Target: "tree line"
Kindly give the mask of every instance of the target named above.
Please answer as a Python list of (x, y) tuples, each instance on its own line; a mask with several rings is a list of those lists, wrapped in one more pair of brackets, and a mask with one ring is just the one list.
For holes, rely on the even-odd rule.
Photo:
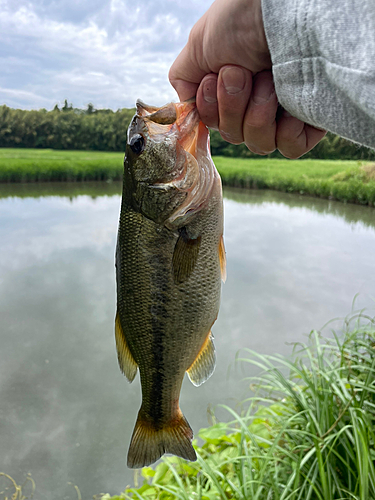
[[(135, 110), (126, 108), (115, 111), (108, 109), (95, 109), (93, 105), (89, 104), (86, 109), (74, 108), (66, 99), (64, 104), (60, 109), (57, 104), (52, 111), (12, 109), (5, 105), (0, 106), (0, 147), (41, 148), (49, 148), (63, 150), (125, 151), (127, 129)], [(324, 138), (313, 150), (306, 154), (303, 158), (375, 160), (375, 152), (365, 147), (361, 147), (333, 134), (328, 133)], [(217, 131), (211, 131), (211, 146), (212, 154), (233, 157), (259, 157), (247, 149), (245, 145), (233, 145), (225, 142)], [(280, 153), (276, 151), (268, 157), (281, 157)]]

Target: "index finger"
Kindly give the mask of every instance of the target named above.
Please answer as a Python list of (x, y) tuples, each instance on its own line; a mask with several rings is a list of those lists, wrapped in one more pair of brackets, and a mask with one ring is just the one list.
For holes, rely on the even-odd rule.
[(172, 85), (175, 89), (178, 95), (181, 102), (189, 99), (196, 96), (197, 90), (199, 86), (199, 82), (198, 84), (177, 79), (173, 80), (169, 79)]

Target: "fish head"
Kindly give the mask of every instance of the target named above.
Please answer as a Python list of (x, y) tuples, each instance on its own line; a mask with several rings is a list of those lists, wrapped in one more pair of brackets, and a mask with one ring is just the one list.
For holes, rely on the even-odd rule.
[(149, 106), (137, 100), (137, 110), (128, 129), (124, 176), (124, 195), (133, 208), (152, 220), (170, 227), (183, 225), (183, 216), (197, 212), (203, 205), (203, 198), (207, 197), (210, 185), (217, 174), (211, 159), (209, 149), (209, 136), (208, 129), (200, 120), (194, 99), (179, 103), (170, 103), (160, 108)]

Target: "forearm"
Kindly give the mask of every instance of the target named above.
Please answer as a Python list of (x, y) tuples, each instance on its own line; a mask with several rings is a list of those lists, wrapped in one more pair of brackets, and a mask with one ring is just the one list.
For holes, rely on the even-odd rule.
[(278, 100), (291, 114), (312, 125), (329, 130), (357, 142), (375, 148), (375, 5), (373, 0), (305, 0), (262, 0), (264, 26), (273, 64), (273, 73)]

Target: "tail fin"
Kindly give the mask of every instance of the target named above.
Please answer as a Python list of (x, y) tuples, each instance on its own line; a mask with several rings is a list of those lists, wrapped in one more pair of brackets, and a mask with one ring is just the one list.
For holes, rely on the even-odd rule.
[(136, 424), (133, 433), (128, 453), (128, 460), (127, 464), (129, 468), (140, 468), (152, 464), (157, 460), (165, 453), (170, 453), (188, 460), (193, 461), (197, 460), (196, 454), (191, 442), (193, 435), (191, 427), (180, 410), (177, 416), (173, 418), (170, 422), (162, 427), (158, 428), (143, 417), (141, 408), (139, 412)]

